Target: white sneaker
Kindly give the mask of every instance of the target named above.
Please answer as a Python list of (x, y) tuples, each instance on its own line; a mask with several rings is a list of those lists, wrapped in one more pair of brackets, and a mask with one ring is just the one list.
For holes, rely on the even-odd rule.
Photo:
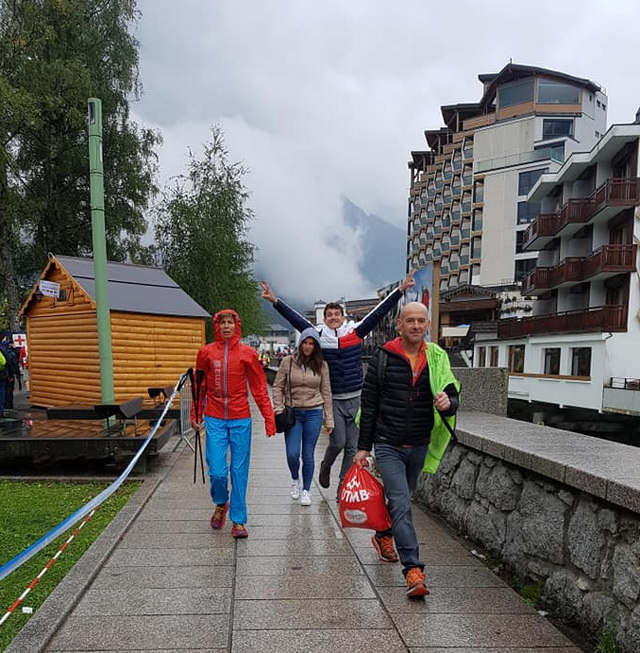
[(294, 480), (291, 485), (291, 489), (290, 493), (293, 500), (298, 500), (300, 497), (300, 489), (299, 480)]
[(311, 504), (311, 499), (310, 494), (307, 490), (302, 490), (300, 502), (300, 505), (306, 506), (310, 506)]

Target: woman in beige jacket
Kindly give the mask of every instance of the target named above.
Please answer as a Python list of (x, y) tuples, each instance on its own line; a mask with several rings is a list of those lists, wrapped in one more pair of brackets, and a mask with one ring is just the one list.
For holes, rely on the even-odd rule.
[[(284, 433), (287, 461), (291, 474), (291, 496), (294, 501), (300, 499), (300, 504), (304, 506), (311, 505), (310, 487), (314, 472), (314, 454), (324, 418), (325, 428), (329, 434), (333, 430), (334, 424), (328, 365), (324, 360), (317, 331), (311, 327), (301, 333), (297, 350), (293, 355), (285, 357), (280, 364), (273, 387), (273, 396), (274, 410), (276, 414), (283, 412), (285, 405), (294, 407), (296, 419), (295, 424)], [(300, 463), (302, 457), (302, 485), (299, 479)]]

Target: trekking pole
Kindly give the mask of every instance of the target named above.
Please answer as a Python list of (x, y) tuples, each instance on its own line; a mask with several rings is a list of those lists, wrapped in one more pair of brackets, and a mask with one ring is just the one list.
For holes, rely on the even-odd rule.
[[(201, 472), (202, 480), (203, 484), (205, 484), (205, 477), (203, 457), (203, 453), (202, 444), (200, 440), (200, 433), (197, 434), (197, 439), (199, 446), (199, 456)], [(196, 375), (198, 387), (198, 396), (199, 396), (203, 378), (205, 374), (203, 370), (197, 370)]]
[[(199, 400), (202, 381), (205, 373), (201, 370), (197, 370), (194, 376), (193, 368), (189, 368), (188, 373), (191, 384), (192, 401), (194, 405), (195, 424), (199, 424)], [(202, 449), (200, 438), (200, 429), (194, 429), (195, 433), (194, 440), (194, 456), (193, 483), (196, 484), (197, 474), (197, 462), (199, 456), (200, 464), (203, 484), (205, 482)]]

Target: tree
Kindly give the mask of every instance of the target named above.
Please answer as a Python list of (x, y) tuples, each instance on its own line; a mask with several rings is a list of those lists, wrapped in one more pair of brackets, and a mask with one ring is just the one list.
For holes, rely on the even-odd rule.
[(187, 174), (178, 176), (165, 191), (157, 211), (155, 231), (157, 244), (167, 273), (204, 308), (212, 313), (225, 308), (233, 308), (241, 315), (243, 334), (262, 333), (266, 326), (257, 291), (257, 286), (250, 273), (254, 247), (246, 241), (246, 228), (253, 215), (246, 205), (248, 194), (241, 181), (247, 170), (240, 163), (229, 163), (222, 130), (217, 125), (211, 128), (211, 142), (205, 143), (203, 157), (199, 160), (191, 151)]
[(154, 149), (161, 137), (152, 131), (139, 128), (129, 116), (129, 99), (139, 99), (141, 89), (138, 79), (138, 43), (130, 32), (138, 17), (135, 0), (0, 0), (0, 256), (0, 288), (8, 299), (11, 322), (16, 329), (20, 295), (18, 280), (28, 283), (44, 265), (48, 252), (70, 255), (87, 255), (92, 251), (86, 114), (88, 97), (99, 97), (103, 105), (103, 152), (105, 179), (105, 210), (108, 258), (148, 262), (150, 255), (140, 243), (147, 226), (144, 215), (155, 189), (156, 162)]

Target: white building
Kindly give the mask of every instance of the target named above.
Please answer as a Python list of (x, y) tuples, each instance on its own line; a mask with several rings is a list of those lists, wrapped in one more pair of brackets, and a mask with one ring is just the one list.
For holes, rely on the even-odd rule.
[[(484, 91), (479, 102), (443, 106), (441, 110), (445, 127), (424, 132), (430, 150), (412, 152), (408, 226), (407, 269), (419, 268), (431, 262), (440, 262), (440, 293), (470, 285), (488, 288), (512, 287), (506, 297), (517, 302), (508, 307), (510, 313), (517, 306), (526, 312), (531, 306), (524, 304), (516, 286), (534, 267), (538, 252), (524, 250), (522, 244), (525, 231), (538, 214), (540, 205), (526, 200), (528, 192), (541, 174), (555, 172), (572, 152), (589, 150), (601, 137), (606, 127), (607, 99), (599, 85), (589, 80), (542, 68), (509, 63), (498, 73), (479, 75)], [(452, 326), (445, 315), (441, 327)]]
[(613, 125), (588, 152), (573, 152), (561, 166), (540, 176), (526, 198), (540, 207), (540, 215), (524, 230), (521, 241), (523, 252), (537, 256), (537, 265), (524, 281), (523, 293), (537, 297), (531, 316), (499, 321), (496, 335), (484, 334), (475, 341), (475, 366), (505, 366), (509, 368), (509, 398), (542, 405), (583, 408), (604, 413), (640, 414), (640, 291), (637, 244), (640, 237), (640, 124)]

